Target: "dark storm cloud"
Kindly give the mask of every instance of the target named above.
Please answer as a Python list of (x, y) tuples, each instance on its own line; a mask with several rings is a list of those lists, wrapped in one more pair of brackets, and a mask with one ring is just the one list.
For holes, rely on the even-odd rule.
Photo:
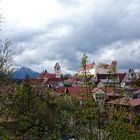
[(138, 69), (140, 68), (140, 62), (139, 64), (140, 56), (140, 40), (135, 40), (131, 41), (123, 41), (114, 43), (109, 45), (105, 47), (104, 48), (102, 52), (99, 52), (101, 59), (102, 60), (110, 61), (111, 59), (114, 60), (114, 59), (118, 61), (118, 68), (123, 69), (133, 68)]
[[(68, 53), (63, 53), (63, 49), (68, 47), (69, 48), (74, 48), (72, 53), (70, 50), (70, 54), (73, 54), (75, 57), (71, 57), (71, 60), (77, 56), (75, 52), (78, 51), (85, 53), (94, 54), (92, 55), (99, 53), (97, 52), (102, 51), (102, 48), (106, 47), (106, 46), (119, 41), (124, 41), (129, 42), (138, 39), (140, 39), (140, 29), (139, 27), (140, 21), (139, 17), (140, 13), (140, 2), (138, 1), (129, 1), (127, 5), (126, 1), (124, 1), (124, 3), (119, 1), (120, 2), (115, 2), (115, 4), (107, 7), (109, 9), (104, 9), (105, 12), (104, 12), (99, 15), (92, 15), (90, 19), (88, 21), (84, 21), (82, 25), (77, 26), (71, 35), (68, 39), (61, 40), (61, 43), (60, 43), (62, 50), (59, 52), (62, 56), (67, 58)], [(132, 62), (134, 62), (130, 64), (130, 61), (126, 59), (126, 58), (122, 56), (122, 61), (121, 59), (120, 63), (124, 62), (121, 64), (121, 68), (127, 68), (131, 66), (133, 64), (134, 68), (139, 68), (140, 66), (139, 62), (135, 62), (135, 55), (134, 54), (133, 56), (131, 52), (130, 53), (126, 55), (132, 55), (131, 58)], [(125, 50), (126, 52), (128, 49), (132, 49), (133, 46), (130, 48), (129, 44), (128, 47), (126, 45)], [(116, 49), (115, 46), (112, 46), (112, 49)], [(125, 53), (122, 50), (121, 54)], [(137, 49), (140, 49), (139, 45)], [(116, 57), (118, 59), (119, 59), (117, 55)], [(121, 46), (122, 48), (125, 46)], [(137, 51), (139, 50), (134, 50)]]
[[(137, 15), (140, 15), (140, 11), (137, 6), (134, 12), (133, 10), (135, 9), (130, 10), (126, 9), (130, 6), (129, 5), (125, 5), (125, 3), (116, 2), (115, 5), (111, 5), (111, 7), (108, 6), (107, 9), (104, 9), (103, 13), (95, 15), (89, 16), (88, 20), (87, 21), (83, 21), (79, 24), (75, 25), (73, 31), (69, 36), (65, 38), (65, 37), (58, 41), (58, 42), (62, 47), (59, 48), (71, 47), (75, 49), (73, 50), (78, 50), (84, 52), (90, 52), (94, 50), (92, 49), (98, 49), (104, 45), (121, 40), (128, 40), (139, 39), (140, 35), (140, 30), (139, 28), (140, 20)], [(129, 2), (127, 3), (131, 5), (134, 2)], [(64, 19), (63, 21), (63, 25), (65, 23)], [(89, 13), (90, 15), (93, 13)], [(138, 20), (134, 20), (134, 18), (136, 19)]]
[(130, 60), (129, 62), (125, 63), (124, 61), (122, 62), (120, 61), (119, 65), (118, 63), (118, 68), (122, 69), (126, 68), (124, 69), (139, 69), (140, 67), (140, 63), (137, 61), (133, 62), (135, 61)]
[(13, 34), (11, 40), (13, 40), (15, 42), (29, 42), (34, 41), (32, 40), (38, 36), (38, 35), (43, 34), (43, 31), (37, 30), (22, 30), (20, 31), (15, 34)]
[[(86, 53), (91, 57), (92, 56), (91, 60), (99, 61), (103, 61), (111, 59), (117, 59), (119, 63), (119, 67), (123, 69), (131, 67), (140, 68), (140, 62), (136, 60), (140, 58), (137, 54), (140, 48), (139, 44), (140, 38), (140, 27), (139, 29), (140, 21), (140, 0), (111, 0), (101, 1), (103, 0), (96, 1), (95, 6), (93, 0), (89, 1), (83, 2), (72, 0), (59, 0), (60, 4), (64, 3), (64, 13), (58, 18), (50, 22), (43, 26), (38, 30), (27, 30), (20, 32), (14, 34), (13, 39), (19, 49), (16, 53), (23, 54), (16, 58), (24, 59), (17, 62), (22, 64), (26, 61), (28, 65), (33, 64), (37, 65), (47, 59), (49, 61), (55, 61), (60, 60), (67, 69), (73, 70), (77, 70), (80, 64), (81, 54)], [(30, 50), (34, 50), (33, 55), (32, 53), (30, 57)], [(120, 41), (120, 45), (115, 44)], [(113, 51), (108, 53), (111, 49)], [(73, 6), (73, 9), (70, 8)], [(85, 5), (85, 9), (83, 8)]]

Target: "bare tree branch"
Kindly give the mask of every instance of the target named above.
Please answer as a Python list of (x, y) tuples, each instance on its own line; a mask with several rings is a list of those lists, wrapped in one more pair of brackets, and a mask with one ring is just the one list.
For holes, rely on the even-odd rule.
[(9, 71), (13, 61), (12, 56), (13, 54), (10, 48), (11, 46), (11, 42), (7, 39), (3, 40), (0, 40), (0, 71), (6, 73)]

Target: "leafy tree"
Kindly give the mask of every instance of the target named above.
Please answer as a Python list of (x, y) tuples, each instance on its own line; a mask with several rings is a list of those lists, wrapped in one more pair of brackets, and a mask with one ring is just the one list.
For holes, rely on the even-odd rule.
[(6, 73), (6, 75), (9, 71), (12, 64), (12, 56), (13, 54), (10, 48), (11, 46), (11, 42), (7, 40), (9, 39), (4, 39), (6, 40), (0, 40), (0, 72)]
[(10, 140), (9, 136), (6, 131), (5, 131), (3, 127), (0, 127), (0, 139), (3, 140)]
[(88, 57), (84, 54), (82, 58), (81, 65), (81, 66), (83, 70), (83, 75), (82, 73), (81, 78), (83, 82), (83, 84), (81, 88), (84, 87), (86, 91), (85, 95), (84, 93), (85, 98), (82, 102), (82, 105), (78, 106), (80, 107), (76, 109), (74, 113), (75, 127), (75, 131), (74, 133), (78, 139), (87, 139), (91, 140), (93, 139), (97, 139), (98, 135), (95, 131), (96, 128), (97, 130), (99, 118), (98, 114), (99, 110), (98, 106), (95, 101), (92, 95), (92, 88), (95, 86), (91, 84), (90, 80), (91, 76), (87, 71), (86, 66), (88, 61)]
[(29, 86), (19, 86), (14, 96), (13, 103), (13, 107), (12, 109), (13, 115), (16, 121), (17, 126), (15, 129), (16, 135), (19, 136), (24, 136), (24, 135), (30, 138), (39, 138), (44, 137), (48, 135), (49, 131), (51, 131), (54, 126), (55, 122), (55, 112), (49, 104), (51, 96), (50, 98), (49, 93), (45, 94), (46, 92), (45, 90), (41, 91), (41, 89), (36, 91), (32, 88)]
[(15, 94), (13, 95), (13, 99), (11, 98), (13, 102), (13, 103), (9, 109), (8, 118), (12, 117), (15, 121), (15, 125), (13, 128), (13, 132), (16, 137), (25, 137), (31, 139), (57, 139), (61, 139), (64, 134), (71, 134), (72, 130), (70, 126), (70, 123), (73, 111), (71, 110), (73, 109), (76, 102), (72, 97), (68, 95), (60, 96), (54, 96), (48, 89), (40, 88), (42, 87), (37, 87), (33, 88), (27, 85), (25, 86), (21, 85), (23, 86), (17, 86), (17, 88)]
[(13, 60), (13, 54), (11, 50), (11, 43), (12, 42), (8, 41), (8, 39), (4, 39), (6, 40), (0, 40), (0, 83), (1, 85), (6, 84), (11, 84), (11, 76), (12, 68), (11, 68)]
[(134, 87), (140, 87), (140, 74), (139, 77), (134, 81), (132, 81), (131, 85)]
[[(125, 116), (127, 111), (132, 112), (131, 109), (132, 109), (131, 106), (129, 110), (125, 110), (127, 109), (121, 107), (119, 108), (112, 106), (109, 108), (109, 112), (107, 108), (105, 108), (104, 107), (104, 102), (101, 104), (97, 104), (93, 98), (91, 91), (92, 87), (90, 84), (89, 80), (90, 75), (87, 73), (86, 68), (86, 63), (88, 62), (88, 58), (85, 54), (82, 59), (81, 65), (84, 70), (84, 74), (82, 76), (84, 83), (83, 85), (86, 89), (86, 100), (83, 101), (83, 105), (81, 106), (80, 107), (80, 111), (77, 107), (77, 109), (74, 113), (75, 127), (75, 136), (79, 139), (89, 139), (94, 140), (92, 139), (100, 140), (104, 139), (105, 140), (110, 140), (115, 139), (113, 140), (130, 139), (134, 139), (138, 140), (140, 132), (139, 131), (135, 131), (134, 126), (130, 123), (126, 123), (125, 120)], [(106, 109), (105, 112), (106, 111), (109, 117), (109, 121), (107, 117), (104, 121), (104, 115), (103, 117), (104, 111), (104, 109)], [(109, 73), (115, 74), (116, 70), (116, 69), (114, 66)], [(115, 115), (116, 110), (117, 108), (117, 112), (116, 117)]]
[(57, 120), (56, 124), (56, 128), (59, 133), (60, 137), (66, 136), (65, 137), (68, 135), (72, 135), (73, 133), (72, 120), (73, 122), (74, 109), (78, 106), (77, 101), (76, 99), (67, 94), (63, 94), (65, 95), (61, 95), (57, 97), (55, 97), (52, 101), (52, 106), (54, 106), (54, 107), (57, 112), (57, 116), (56, 120)]
[[(8, 140), (12, 138), (9, 138), (9, 135), (6, 130), (5, 125), (2, 125), (5, 123), (3, 119), (3, 118), (6, 119), (5, 114), (7, 111), (7, 109), (5, 105), (6, 105), (5, 102), (6, 104), (9, 94), (10, 90), (11, 82), (9, 82), (9, 75), (10, 69), (12, 62), (12, 53), (10, 49), (11, 45), (11, 42), (6, 39), (4, 40), (0, 39), (0, 139), (4, 140)], [(0, 13), (0, 24), (2, 21), (2, 16)], [(1, 30), (1, 25), (0, 27), (0, 32)]]
[[(127, 125), (124, 120), (124, 114), (126, 110), (123, 108), (119, 108), (116, 114), (116, 109), (113, 105), (108, 112), (109, 120), (105, 122), (103, 119), (102, 114), (104, 111), (104, 102), (101, 104), (96, 103), (92, 95), (92, 88), (94, 87), (90, 82), (90, 76), (86, 70), (86, 65), (88, 61), (88, 58), (85, 54), (82, 59), (81, 66), (84, 70), (84, 74), (80, 76), (83, 80), (83, 84), (81, 87), (86, 89), (86, 93), (83, 93), (80, 95), (85, 97), (80, 106), (79, 101), (78, 101), (67, 93), (62, 95), (57, 96), (52, 92), (55, 92), (47, 89), (49, 88), (39, 86), (33, 87), (27, 84), (25, 85), (16, 86), (15, 90), (7, 96), (3, 96), (0, 100), (1, 106), (0, 111), (3, 112), (7, 119), (7, 120), (11, 118), (14, 122), (12, 129), (12, 131), (1, 126), (0, 129), (0, 138), (2, 139), (7, 138), (7, 140), (9, 135), (13, 137), (20, 138), (34, 139), (36, 140), (40, 139), (47, 140), (57, 140), (68, 137), (74, 137), (80, 140), (84, 139), (91, 140), (110, 140), (133, 139), (133, 138), (137, 140), (139, 135), (139, 131), (135, 132), (132, 125)], [(6, 104), (5, 101), (10, 101), (9, 104)]]
[[(128, 140), (130, 139), (139, 140), (139, 136), (140, 132), (138, 128), (137, 130), (136, 124), (135, 126), (133, 121), (133, 123), (128, 120), (127, 121), (128, 113), (127, 114), (128, 110), (131, 114), (132, 113), (132, 109), (134, 109), (130, 106), (126, 109), (125, 107), (121, 106), (116, 108), (116, 107), (112, 105), (109, 110), (109, 123), (105, 125), (105, 126), (104, 130), (105, 128), (106, 135), (105, 140), (112, 139), (116, 140), (120, 139), (118, 140), (128, 139)], [(138, 120), (135, 119), (135, 123), (137, 123)]]

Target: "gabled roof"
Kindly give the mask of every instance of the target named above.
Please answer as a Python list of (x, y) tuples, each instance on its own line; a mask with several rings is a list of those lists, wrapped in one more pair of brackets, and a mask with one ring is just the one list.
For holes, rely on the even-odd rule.
[(46, 72), (43, 72), (39, 75), (38, 79), (42, 79), (51, 78), (55, 78), (56, 76), (57, 75)]
[(103, 91), (104, 91), (105, 94), (109, 96), (111, 95), (112, 96), (116, 96), (113, 94), (114, 92), (113, 88), (109, 87), (105, 88), (107, 87), (101, 87), (103, 88), (100, 87), (98, 88), (94, 88), (92, 91), (92, 93), (96, 93), (97, 91), (101, 89)]
[(61, 78), (49, 78), (44, 82), (47, 84), (53, 84), (58, 82), (62, 82), (64, 80)]
[(78, 100), (83, 100), (87, 98), (86, 94), (87, 95), (88, 92), (89, 94), (89, 89), (84, 88), (86, 87), (76, 86), (72, 86), (74, 87), (70, 87), (64, 88), (66, 87), (57, 88), (55, 89), (56, 93), (61, 94), (66, 94), (66, 90), (67, 91), (67, 95), (68, 94), (73, 97), (74, 97)]
[(75, 86), (73, 87), (68, 87), (68, 93), (72, 96), (78, 99), (78, 100), (82, 100), (87, 98), (86, 94), (87, 95), (89, 93), (89, 89), (87, 89), (84, 87), (79, 86)]
[(134, 70), (133, 69), (129, 69), (128, 73), (127, 73), (122, 81), (125, 81), (123, 82), (127, 81), (127, 80), (132, 73), (133, 73), (136, 78), (137, 76)]
[(95, 93), (99, 90), (101, 90), (105, 92), (106, 91), (102, 88), (94, 88), (92, 91), (92, 93)]
[(77, 81), (77, 78), (75, 77), (71, 77), (66, 80), (64, 80), (64, 82), (69, 83), (73, 83)]
[(44, 78), (55, 78), (57, 76), (54, 74), (46, 73), (48, 74), (45, 74)]
[(111, 65), (108, 67), (111, 68), (116, 67), (117, 63), (117, 61), (112, 61)]
[(120, 81), (122, 81), (126, 75), (126, 73), (118, 73), (118, 74)]

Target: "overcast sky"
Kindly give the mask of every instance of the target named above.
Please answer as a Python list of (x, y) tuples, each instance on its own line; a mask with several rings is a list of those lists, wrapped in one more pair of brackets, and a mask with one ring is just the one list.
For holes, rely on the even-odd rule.
[(0, 2), (1, 12), (3, 14), (2, 33), (3, 38), (7, 37), (11, 41), (13, 46), (12, 50), (14, 51), (14, 64), (16, 67), (25, 66), (29, 67), (35, 70), (40, 72), (45, 69), (51, 72), (55, 63), (59, 62), (61, 66), (63, 71), (68, 72), (77, 71), (79, 68), (82, 55), (85, 53), (89, 56), (89, 62), (93, 62), (97, 63), (102, 62), (111, 63), (112, 60), (118, 60), (118, 67), (121, 69), (126, 69), (131, 68), (140, 69), (140, 0), (3, 0)]

